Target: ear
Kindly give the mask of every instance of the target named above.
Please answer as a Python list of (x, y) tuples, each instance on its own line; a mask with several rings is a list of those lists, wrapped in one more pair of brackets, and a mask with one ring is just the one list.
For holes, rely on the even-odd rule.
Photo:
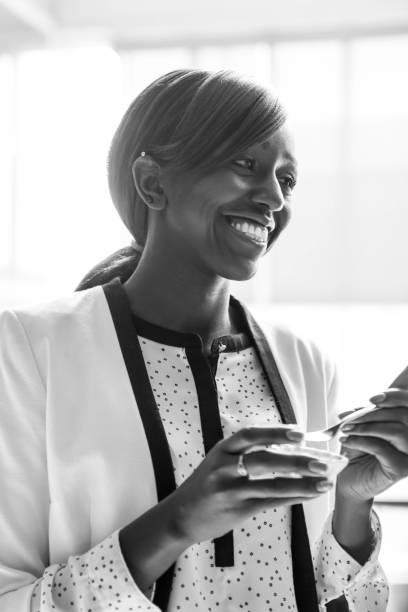
[(132, 163), (132, 174), (134, 183), (139, 196), (151, 210), (161, 210), (165, 208), (167, 201), (165, 194), (160, 182), (161, 172), (161, 167), (152, 157), (147, 155), (140, 156)]

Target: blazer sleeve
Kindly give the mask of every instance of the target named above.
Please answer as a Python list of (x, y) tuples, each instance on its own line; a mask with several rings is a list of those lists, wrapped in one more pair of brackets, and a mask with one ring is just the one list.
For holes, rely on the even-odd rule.
[(63, 563), (49, 565), (48, 525), (50, 500), (48, 486), (46, 416), (47, 404), (46, 381), (42, 380), (28, 337), (17, 315), (10, 310), (0, 314), (0, 488), (1, 494), (0, 509), (0, 607), (2, 612), (49, 612), (53, 610), (77, 612), (84, 610), (93, 612), (111, 609), (121, 610), (159, 610), (136, 585), (121, 554), (117, 530), (103, 541), (82, 555), (72, 555)]
[[(320, 536), (314, 546), (314, 561), (316, 581), (320, 610), (326, 612), (326, 604), (343, 596), (347, 602), (349, 612), (370, 612), (374, 610), (381, 612), (386, 610), (389, 594), (389, 586), (384, 572), (379, 562), (379, 555), (381, 544), (381, 526), (377, 514), (372, 509), (371, 518), (371, 526), (373, 541), (372, 551), (366, 563), (362, 566), (349, 555), (337, 542), (332, 531), (332, 511), (327, 518)], [(327, 422), (331, 425), (338, 421), (337, 414), (348, 408), (338, 406), (339, 390), (339, 380), (336, 366), (328, 357), (324, 356), (324, 376), (327, 400)], [(340, 446), (337, 440), (329, 442), (329, 448), (334, 452), (339, 452)], [(334, 503), (334, 492), (331, 499)]]

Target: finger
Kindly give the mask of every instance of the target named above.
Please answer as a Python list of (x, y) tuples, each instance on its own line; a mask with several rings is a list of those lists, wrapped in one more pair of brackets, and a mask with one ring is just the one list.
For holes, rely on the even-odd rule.
[(341, 449), (341, 454), (346, 457), (349, 461), (349, 462), (353, 462), (353, 460), (361, 457), (364, 453), (361, 452), (357, 450), (353, 450), (353, 449), (346, 446), (342, 446)]
[(393, 388), (408, 389), (408, 367), (406, 367), (397, 377), (391, 384), (390, 387)]
[(386, 441), (375, 437), (347, 435), (349, 436), (340, 439), (343, 446), (376, 456), (380, 463), (393, 471), (393, 473), (398, 474), (405, 473), (408, 468), (408, 455), (399, 451)]
[(399, 388), (389, 388), (389, 389), (370, 398), (370, 401), (377, 406), (385, 407), (402, 406), (408, 406), (408, 390)]
[[(320, 477), (285, 478), (277, 477), (279, 478), (253, 480), (247, 479), (237, 479), (236, 487), (239, 488), (241, 495), (246, 498), (265, 497), (287, 498), (296, 497), (307, 497), (309, 498), (328, 491), (334, 484)], [(323, 485), (324, 482), (324, 489), (322, 489)]]
[[(244, 464), (251, 476), (256, 476), (268, 473), (278, 472), (281, 473), (294, 473), (301, 475), (326, 474), (328, 470), (327, 464), (306, 453), (302, 454), (280, 454), (279, 452), (267, 451), (256, 451), (254, 452), (246, 453), (244, 457)], [(234, 463), (234, 470), (236, 473), (236, 468)]]
[[(394, 421), (403, 425), (408, 425), (408, 406), (396, 406), (392, 407), (381, 407), (373, 409), (360, 417), (356, 416), (352, 421), (353, 424), (371, 423), (378, 422), (389, 422)], [(346, 423), (340, 427), (343, 429), (349, 423)]]
[(304, 434), (298, 430), (296, 426), (290, 425), (275, 427), (249, 427), (243, 428), (228, 438), (217, 443), (222, 445), (223, 449), (230, 453), (240, 453), (250, 449), (254, 446), (260, 445), (279, 444), (294, 444), (299, 443), (303, 440)]
[(408, 427), (398, 422), (385, 422), (379, 422), (359, 424), (352, 423), (344, 425), (341, 429), (348, 435), (361, 435), (383, 439), (393, 445), (400, 452), (408, 454)]
[(367, 407), (363, 406), (362, 407), (358, 407), (351, 410), (350, 410), (340, 413), (337, 415), (338, 419), (342, 419), (354, 413), (355, 412)]
[(273, 497), (271, 498), (250, 498), (244, 501), (244, 506), (246, 513), (251, 511), (254, 515), (265, 509), (274, 508), (278, 506), (288, 506), (298, 504), (302, 504), (314, 498), (308, 497), (299, 497), (277, 498)]

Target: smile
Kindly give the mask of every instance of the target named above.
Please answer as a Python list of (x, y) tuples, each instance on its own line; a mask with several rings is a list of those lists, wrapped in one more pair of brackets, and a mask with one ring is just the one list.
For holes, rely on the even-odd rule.
[(227, 216), (226, 218), (229, 225), (233, 230), (241, 236), (260, 246), (266, 246), (268, 238), (268, 229), (264, 226), (253, 221), (253, 220)]

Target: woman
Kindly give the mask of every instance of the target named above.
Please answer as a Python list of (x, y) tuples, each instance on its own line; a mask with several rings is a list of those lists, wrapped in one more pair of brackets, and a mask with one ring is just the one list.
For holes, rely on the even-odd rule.
[[(335, 418), (336, 377), (332, 366), (315, 346), (282, 329), (262, 330), (245, 307), (229, 294), (229, 280), (248, 280), (289, 220), (289, 203), (296, 180), (296, 163), (292, 140), (281, 105), (273, 94), (233, 74), (179, 69), (156, 80), (135, 99), (119, 125), (109, 153), (109, 184), (115, 207), (135, 239), (136, 249), (125, 249), (104, 261), (80, 284), (81, 291), (47, 304), (3, 313), (1, 323), (0, 406), (2, 413), (2, 490), (9, 492), (0, 505), (0, 606), (3, 612), (126, 610), (326, 610), (326, 604), (345, 594), (350, 611), (386, 610), (387, 582), (378, 563), (380, 527), (372, 506), (373, 496), (407, 474), (408, 450), (407, 418), (408, 392), (391, 389), (373, 419), (364, 418), (343, 444), (354, 456), (337, 481), (334, 513), (329, 515), (327, 465), (314, 461), (299, 445), (305, 429), (319, 429)], [(264, 450), (269, 445), (290, 443), (299, 449), (292, 455)], [(309, 540), (315, 542), (313, 568)]]

